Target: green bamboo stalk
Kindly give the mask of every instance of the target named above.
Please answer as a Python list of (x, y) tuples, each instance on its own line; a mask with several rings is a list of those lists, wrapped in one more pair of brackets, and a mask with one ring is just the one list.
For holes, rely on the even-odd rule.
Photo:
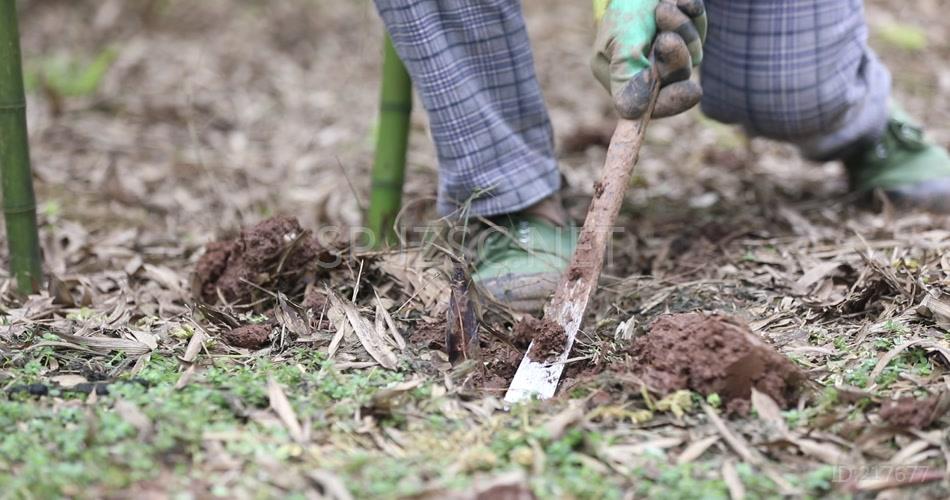
[(367, 228), (370, 234), (370, 242), (375, 248), (393, 243), (397, 240), (394, 225), (395, 219), (401, 207), (412, 102), (412, 89), (410, 77), (404, 65), (395, 51), (390, 37), (386, 36), (384, 48), (383, 73), (381, 88), (380, 115), (374, 163), (371, 176), (371, 194), (367, 217)]
[(10, 257), (10, 268), (21, 294), (38, 292), (42, 279), (42, 271), (36, 214), (36, 205), (32, 181), (28, 144), (25, 101), (15, 0), (0, 0), (0, 180), (2, 184), (3, 206)]

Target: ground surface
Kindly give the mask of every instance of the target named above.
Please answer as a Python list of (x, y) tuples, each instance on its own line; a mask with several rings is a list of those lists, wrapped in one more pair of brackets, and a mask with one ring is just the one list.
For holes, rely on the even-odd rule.
[[(950, 292), (950, 219), (915, 213), (863, 212), (848, 205), (839, 166), (805, 164), (787, 147), (742, 136), (695, 113), (653, 124), (600, 287), (559, 399), (502, 410), (498, 399), (522, 345), (510, 333), (512, 318), (488, 306), (482, 309), (484, 367), (465, 362), (453, 369), (441, 352), (448, 270), (433, 248), (380, 257), (330, 245), (333, 229), (356, 225), (368, 189), (378, 76), (379, 25), (369, 1), (69, 1), (23, 1), (21, 29), (29, 82), (29, 118), (46, 265), (54, 279), (47, 293), (19, 301), (0, 273), (0, 497), (127, 497), (187, 492), (195, 496), (373, 497), (520, 494), (561, 497), (834, 495), (947, 497), (947, 419), (934, 421), (947, 388), (950, 318), (931, 302)], [(732, 409), (725, 393), (650, 393), (632, 373), (630, 346), (660, 314), (692, 311), (730, 313), (795, 363), (807, 381), (785, 411), (765, 391)], [(583, 217), (613, 118), (585, 67), (591, 34), (586, 1), (527, 0), (529, 25), (569, 184), (565, 195), (576, 218)], [(898, 97), (938, 142), (950, 145), (949, 23), (939, 0), (870, 3), (873, 43), (894, 71)], [(253, 307), (196, 307), (191, 278), (205, 245), (278, 213), (293, 215), (328, 248), (313, 250), (335, 265), (294, 273), (248, 274), (244, 279), (274, 286), (248, 289)], [(405, 224), (421, 224), (432, 216), (436, 166), (422, 113), (415, 114)], [(292, 229), (273, 249), (288, 256), (306, 233)]]

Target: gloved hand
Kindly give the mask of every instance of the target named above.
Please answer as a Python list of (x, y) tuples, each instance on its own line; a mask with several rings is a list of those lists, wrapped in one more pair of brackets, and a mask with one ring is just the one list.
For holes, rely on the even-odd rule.
[(674, 115), (686, 110), (698, 103), (702, 95), (701, 87), (697, 83), (690, 81), (691, 67), (699, 65), (703, 57), (702, 46), (705, 38), (707, 23), (703, 0), (593, 0), (598, 29), (592, 67), (595, 76), (610, 93), (621, 116), (628, 119), (636, 119), (642, 116), (648, 106), (653, 77), (649, 55), (652, 46), (660, 80), (661, 89), (653, 116), (658, 118)]

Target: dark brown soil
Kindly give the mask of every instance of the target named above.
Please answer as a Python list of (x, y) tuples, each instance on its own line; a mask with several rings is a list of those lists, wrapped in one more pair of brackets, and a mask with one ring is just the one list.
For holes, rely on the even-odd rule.
[(483, 343), (482, 350), (483, 369), (478, 370), (472, 380), (472, 385), (484, 393), (497, 396), (502, 396), (510, 384), (524, 355), (524, 351), (499, 340), (489, 338), (487, 343)]
[(423, 348), (433, 350), (445, 350), (446, 331), (447, 325), (443, 322), (418, 322), (408, 329), (406, 338), (407, 342), (417, 348)]
[(267, 325), (248, 325), (233, 329), (222, 336), (224, 342), (231, 346), (236, 347), (256, 350), (266, 347), (270, 342), (269, 338), (271, 331), (271, 327)]
[(941, 410), (940, 397), (934, 397), (923, 399), (917, 399), (913, 397), (905, 397), (895, 400), (891, 400), (884, 403), (880, 411), (880, 415), (883, 420), (894, 427), (923, 429), (929, 426), (944, 413), (946, 409)]
[[(481, 340), (480, 351), (482, 366), (476, 369), (468, 383), (470, 388), (492, 395), (499, 396), (507, 389), (524, 355), (526, 348), (519, 348), (492, 336), (482, 336)], [(408, 341), (418, 348), (425, 348), (445, 352), (445, 345), (447, 324), (443, 322), (425, 322), (416, 324), (408, 333)]]
[(659, 317), (652, 325), (647, 334), (634, 340), (630, 350), (632, 357), (630, 369), (652, 389), (664, 394), (682, 389), (693, 390), (705, 396), (715, 393), (721, 397), (729, 413), (745, 414), (748, 410), (752, 387), (768, 395), (784, 408), (788, 408), (796, 402), (804, 376), (798, 367), (751, 332), (745, 324), (731, 317), (698, 313), (690, 313)]
[[(590, 381), (594, 381), (598, 375), (611, 367), (604, 363), (592, 363), (588, 360), (581, 360), (567, 364), (563, 373), (562, 373), (560, 385), (557, 392), (564, 397), (570, 397), (570, 390), (576, 386), (582, 385)], [(610, 395), (605, 391), (597, 390), (598, 398)], [(608, 402), (602, 402), (602, 404), (608, 404)]]
[(225, 301), (233, 303), (251, 303), (262, 293), (253, 285), (259, 286), (273, 292), (282, 292), (288, 295), (299, 293), (305, 285), (305, 276), (317, 269), (318, 259), (323, 252), (318, 242), (294, 218), (279, 216), (264, 221), (250, 228), (244, 228), (236, 239), (214, 242), (207, 245), (205, 253), (199, 260), (195, 269), (192, 289), (194, 294), (203, 301), (213, 304), (218, 302), (219, 294)]
[(566, 334), (563, 327), (552, 320), (544, 319), (539, 322), (534, 338), (534, 342), (533, 346), (529, 352), (529, 356), (532, 361), (546, 361), (562, 352), (566, 344), (567, 340)]
[(527, 351), (530, 344), (534, 339), (537, 333), (541, 328), (543, 321), (540, 319), (530, 315), (526, 315), (513, 326), (513, 341), (515, 345)]

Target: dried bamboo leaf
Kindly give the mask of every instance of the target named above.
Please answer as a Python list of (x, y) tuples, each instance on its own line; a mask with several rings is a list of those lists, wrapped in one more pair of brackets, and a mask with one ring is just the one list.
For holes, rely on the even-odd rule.
[(873, 384), (881, 374), (891, 361), (901, 354), (905, 350), (916, 345), (923, 343), (926, 339), (916, 339), (904, 343), (893, 348), (882, 356), (870, 374), (869, 379)]
[[(334, 327), (335, 333), (328, 347), (328, 359), (333, 357), (338, 349), (341, 342), (346, 335), (351, 330), (345, 313), (340, 306), (331, 300), (327, 310), (327, 317)], [(332, 294), (328, 290), (328, 296)]]
[(141, 330), (132, 329), (128, 332), (134, 339), (148, 346), (152, 350), (158, 349), (158, 340), (156, 336), (150, 332), (145, 331)]
[(372, 358), (385, 368), (392, 370), (398, 366), (398, 359), (396, 355), (389, 347), (384, 338), (378, 335), (373, 325), (364, 317), (360, 314), (355, 305), (339, 296), (332, 291), (329, 296), (332, 307), (342, 311), (364, 348)]
[(70, 388), (75, 386), (79, 384), (88, 382), (86, 378), (80, 375), (70, 374), (65, 374), (67, 375), (62, 375), (51, 377), (50, 380), (55, 383), (64, 388)]
[(121, 399), (114, 403), (113, 409), (124, 421), (134, 427), (138, 431), (140, 438), (146, 436), (151, 433), (153, 426), (152, 420), (133, 402)]
[(690, 443), (680, 454), (677, 458), (676, 463), (679, 465), (690, 463), (698, 458), (710, 448), (713, 445), (720, 440), (720, 436), (716, 435), (712, 435)]
[(309, 479), (318, 485), (320, 489), (320, 494), (319, 498), (324, 498), (328, 500), (353, 500), (353, 496), (349, 492), (341, 478), (332, 472), (325, 470), (316, 470), (307, 472)]
[(424, 383), (424, 379), (420, 378), (416, 378), (408, 381), (393, 384), (374, 393), (369, 404), (372, 408), (387, 410), (395, 406), (400, 396), (420, 386)]
[(404, 352), (407, 346), (404, 338), (399, 331), (394, 321), (388, 311), (383, 305), (377, 293), (375, 299), (377, 308), (376, 309), (376, 317), (378, 322), (381, 317), (386, 326), (387, 326), (395, 344), (398, 349)]
[(909, 459), (915, 455), (928, 449), (933, 444), (925, 440), (917, 440), (905, 446), (892, 457), (887, 463), (898, 465), (907, 465), (911, 463)]
[(950, 349), (943, 343), (939, 343), (935, 341), (924, 341), (919, 344), (920, 347), (927, 350), (929, 352), (936, 352), (940, 353), (944, 360), (946, 364), (950, 365)]
[(403, 252), (382, 256), (375, 264), (379, 270), (388, 275), (404, 288), (411, 293), (412, 299), (418, 301), (431, 316), (437, 317), (441, 315), (448, 306), (450, 289), (447, 277), (437, 267), (426, 267), (426, 261), (421, 256), (419, 249), (410, 249)]
[(183, 363), (193, 363), (201, 349), (202, 345), (207, 337), (202, 331), (195, 331), (190, 338), (184, 354), (180, 358)]
[(268, 382), (268, 396), (271, 409), (275, 412), (287, 430), (293, 440), (299, 443), (304, 442), (304, 436), (302, 428), (296, 415), (283, 390), (277, 381), (273, 377), (269, 377)]
[(620, 463), (629, 463), (632, 457), (659, 450), (666, 450), (683, 444), (683, 438), (679, 437), (664, 437), (645, 441), (634, 444), (625, 444), (615, 445), (608, 447), (604, 450), (605, 455), (614, 461)]
[(716, 413), (712, 408), (704, 403), (703, 407), (707, 416), (719, 432), (725, 442), (746, 462), (752, 465), (759, 465), (765, 461), (759, 453), (750, 446), (744, 438), (734, 433)]
[(744, 500), (746, 493), (745, 488), (741, 480), (732, 460), (725, 460), (721, 469), (721, 474), (729, 492), (731, 500)]
[(799, 295), (806, 295), (811, 291), (814, 285), (840, 267), (845, 265), (839, 262), (822, 262), (811, 268), (796, 281), (793, 285), (794, 292)]
[(950, 328), (950, 299), (936, 297), (930, 294), (926, 294), (924, 298), (918, 307), (917, 312), (921, 315), (933, 319), (936, 324), (943, 328)]
[(747, 441), (739, 435), (733, 432), (712, 407), (707, 404), (703, 403), (703, 408), (707, 416), (719, 432), (723, 439), (745, 462), (762, 469), (767, 476), (778, 485), (784, 495), (791, 495), (798, 494), (799, 490), (790, 483), (770, 465), (760, 453), (749, 445)]
[(138, 341), (134, 340), (120, 338), (96, 336), (80, 336), (54, 331), (52, 333), (70, 342), (89, 348), (123, 352), (131, 356), (140, 356), (151, 351), (150, 347)]
[(283, 293), (278, 293), (277, 305), (274, 309), (274, 314), (276, 321), (288, 331), (299, 338), (308, 336), (311, 332), (306, 323), (300, 315), (289, 303), (286, 297)]
[(753, 387), (751, 390), (751, 402), (759, 417), (761, 419), (783, 435), (788, 433), (788, 428), (785, 420), (778, 405), (772, 398)]
[(175, 390), (180, 390), (188, 385), (195, 372), (195, 364), (188, 364), (185, 368), (181, 373), (174, 387)]
[(878, 477), (860, 480), (852, 488), (857, 491), (864, 492), (881, 491), (906, 486), (923, 484), (931, 482), (942, 481), (945, 477), (946, 471), (941, 469), (928, 467), (913, 467), (905, 474), (888, 474), (883, 477)]
[(804, 454), (817, 458), (826, 464), (835, 465), (841, 465), (851, 463), (852, 461), (849, 456), (830, 443), (824, 443), (809, 439), (801, 438), (793, 436), (789, 436), (789, 441), (799, 448)]
[(179, 294), (183, 297), (190, 296), (185, 287), (186, 281), (183, 276), (173, 270), (163, 266), (159, 266), (151, 264), (144, 264), (143, 267), (147, 278), (156, 282), (165, 288)]
[(559, 439), (563, 435), (567, 428), (582, 420), (585, 414), (583, 405), (573, 400), (567, 408), (549, 419), (543, 424), (543, 428), (548, 436), (553, 440)]

